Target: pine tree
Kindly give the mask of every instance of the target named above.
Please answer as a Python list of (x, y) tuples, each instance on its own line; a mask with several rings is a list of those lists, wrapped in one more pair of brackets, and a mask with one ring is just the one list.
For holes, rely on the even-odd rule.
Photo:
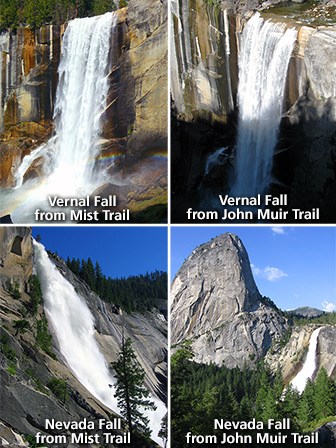
[(158, 436), (162, 439), (163, 443), (163, 448), (166, 448), (167, 444), (168, 430), (167, 419), (168, 421), (168, 413), (166, 413), (162, 419), (161, 421), (161, 425), (160, 430), (158, 434)]
[(143, 386), (144, 382), (145, 372), (137, 361), (135, 353), (132, 347), (132, 339), (123, 337), (118, 359), (117, 361), (112, 363), (112, 366), (115, 371), (115, 375), (117, 379), (115, 396), (118, 402), (122, 417), (126, 419), (131, 438), (131, 444), (135, 447), (135, 430), (146, 437), (150, 436), (149, 419), (143, 414), (144, 410), (156, 410), (154, 402), (149, 399), (149, 391)]
[(315, 414), (315, 418), (320, 419), (330, 416), (334, 415), (335, 409), (335, 399), (334, 386), (333, 381), (329, 378), (326, 370), (323, 367), (319, 372), (316, 378), (315, 383), (314, 408)]

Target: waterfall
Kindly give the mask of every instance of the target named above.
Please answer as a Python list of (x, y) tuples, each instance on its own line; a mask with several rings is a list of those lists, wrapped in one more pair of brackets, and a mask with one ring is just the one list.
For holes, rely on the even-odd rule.
[(304, 390), (308, 379), (312, 379), (317, 367), (316, 364), (316, 357), (318, 336), (321, 328), (317, 328), (319, 329), (314, 330), (312, 334), (310, 339), (308, 351), (304, 365), (300, 371), (291, 382), (294, 388), (296, 388), (301, 394)]
[(205, 170), (204, 175), (207, 175), (212, 167), (221, 164), (224, 158), (226, 150), (229, 148), (225, 147), (221, 147), (216, 150), (208, 156), (205, 165)]
[[(99, 140), (101, 135), (101, 117), (105, 109), (109, 86), (108, 79), (110, 60), (111, 37), (117, 24), (117, 14), (112, 11), (103, 15), (87, 18), (75, 19), (69, 22), (63, 38), (61, 57), (58, 72), (59, 77), (53, 118), (55, 127), (54, 136), (48, 141), (24, 157), (15, 174), (16, 185), (6, 202), (16, 203), (16, 209), (12, 214), (13, 222), (32, 222), (32, 211), (44, 204), (48, 195), (56, 195), (66, 197), (77, 197), (89, 194), (105, 181), (105, 173), (96, 169), (96, 160), (100, 150)], [(24, 182), (24, 176), (30, 166), (39, 162), (41, 157), (43, 161), (43, 172), (38, 180)]]
[(273, 155), (277, 140), (283, 105), (287, 71), (288, 66), (297, 34), (297, 30), (286, 28), (286, 24), (274, 23), (270, 21), (264, 21), (257, 12), (249, 21), (242, 32), (239, 60), (238, 106), (239, 112), (237, 145), (236, 150), (236, 180), (231, 193), (236, 196), (253, 196), (264, 193), (268, 188), (272, 180), (271, 176)]
[[(114, 388), (108, 385), (115, 385), (115, 380), (102, 353), (95, 338), (95, 327), (94, 318), (85, 301), (75, 290), (73, 286), (61, 274), (49, 257), (43, 245), (33, 240), (36, 266), (42, 289), (44, 310), (54, 337), (56, 338), (59, 350), (67, 365), (81, 384), (94, 396), (110, 409), (118, 413), (117, 401), (114, 397)], [(164, 404), (156, 398), (151, 397), (155, 402), (158, 410), (145, 412), (149, 418), (152, 431), (152, 438), (159, 443), (162, 441), (157, 436), (161, 423), (161, 419), (166, 411)]]

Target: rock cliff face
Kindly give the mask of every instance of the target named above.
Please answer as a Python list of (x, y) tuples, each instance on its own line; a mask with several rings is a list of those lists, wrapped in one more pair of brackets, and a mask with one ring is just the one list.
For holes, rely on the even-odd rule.
[[(182, 198), (186, 190), (191, 195), (204, 181), (213, 189), (220, 184), (221, 191), (229, 189), (226, 183), (234, 168), (234, 159), (229, 166), (223, 164), (204, 178), (206, 159), (214, 149), (225, 146), (234, 147), (237, 111), (236, 100), (238, 77), (237, 63), (240, 46), (240, 35), (249, 14), (233, 13), (218, 7), (207, 6), (203, 0), (177, 0), (173, 2), (172, 83), (172, 94), (174, 115), (172, 141), (173, 146), (172, 157), (173, 167), (172, 172), (173, 192), (177, 198), (180, 190)], [(265, 19), (285, 22), (288, 27), (296, 27), (298, 31), (297, 43), (290, 62), (285, 96), (286, 102), (280, 131), (278, 151), (274, 161), (274, 176), (284, 184), (293, 208), (309, 209), (313, 206), (322, 208), (322, 221), (335, 222), (331, 210), (335, 208), (336, 175), (335, 162), (336, 103), (335, 78), (336, 31), (334, 26), (304, 26), (293, 20), (269, 13), (264, 12)], [(178, 214), (174, 220), (183, 221)], [(238, 2), (225, 2), (231, 4)]]
[(178, 344), (189, 338), (192, 342), (196, 361), (204, 363), (214, 362), (219, 365), (223, 364), (229, 368), (246, 364), (253, 365), (256, 360), (265, 354), (270, 347), (273, 340), (279, 339), (286, 329), (286, 322), (277, 310), (263, 300), (254, 282), (247, 253), (242, 243), (238, 237), (232, 234), (224, 234), (197, 248), (184, 263), (174, 279), (172, 287), (172, 297), (173, 301), (171, 314), (172, 336), (172, 344)]
[[(106, 160), (119, 158), (118, 171), (112, 163), (113, 173), (123, 185), (128, 184), (120, 195), (120, 202), (130, 198), (136, 202), (142, 200), (144, 206), (166, 202), (166, 162), (159, 163), (155, 156), (166, 153), (167, 123), (167, 43), (166, 39), (167, 3), (156, 0), (144, 0), (140, 3), (130, 0), (127, 8), (118, 10), (118, 22), (111, 46), (111, 69), (109, 75), (110, 85), (106, 109), (104, 114), (102, 158)], [(47, 26), (35, 31), (20, 27), (17, 33), (6, 33), (0, 36), (0, 67), (1, 79), (0, 100), (3, 112), (0, 118), (0, 132), (4, 131), (0, 138), (0, 187), (11, 188), (14, 181), (13, 174), (24, 156), (49, 137), (52, 131), (52, 120), (56, 89), (58, 79), (57, 71), (65, 25), (61, 27)], [(137, 212), (136, 207), (129, 206), (131, 210)]]
[(179, 117), (185, 121), (191, 121), (197, 119), (203, 119), (212, 123), (217, 122), (226, 123), (235, 106), (235, 99), (237, 88), (238, 75), (237, 58), (237, 42), (235, 37), (236, 19), (225, 10), (208, 6), (202, 1), (189, 0), (181, 2), (177, 0), (172, 2), (173, 22), (173, 28), (175, 32), (172, 43), (172, 78), (171, 83), (174, 106)]
[[(20, 434), (33, 434), (44, 429), (46, 418), (62, 421), (77, 421), (86, 419), (110, 418), (111, 412), (81, 385), (59, 356), (55, 342), (53, 348), (56, 358), (41, 349), (36, 340), (37, 330), (37, 322), (43, 317), (43, 307), (39, 305), (37, 313), (33, 316), (25, 311), (31, 300), (31, 275), (34, 271), (34, 255), (32, 247), (31, 233), (28, 228), (2, 227), (0, 231), (0, 261), (1, 265), (0, 286), (0, 391), (1, 401), (7, 405), (0, 408), (0, 438), (10, 441), (20, 440)], [(64, 276), (68, 279), (87, 302), (95, 318), (96, 338), (108, 363), (115, 360), (118, 352), (123, 326), (126, 337), (130, 336), (134, 341), (134, 347), (138, 358), (146, 373), (147, 385), (154, 394), (164, 400), (166, 399), (167, 328), (165, 318), (157, 312), (135, 315), (122, 315), (120, 311), (99, 299), (84, 282), (75, 277), (62, 260), (55, 259), (56, 266)], [(69, 397), (65, 403), (55, 397), (48, 386), (48, 382), (55, 377), (66, 381)], [(23, 332), (14, 327), (14, 321), (23, 320), (28, 321), (28, 326)], [(64, 447), (69, 444), (54, 443), (47, 446)]]
[(103, 301), (94, 293), (89, 289), (85, 282), (79, 279), (69, 270), (64, 262), (60, 260), (55, 260), (56, 265), (66, 279), (73, 285), (80, 296), (84, 298), (90, 309), (95, 319), (95, 325), (97, 332), (96, 337), (103, 352), (107, 360), (114, 360), (117, 358), (121, 344), (123, 330), (125, 338), (130, 337), (134, 342), (133, 346), (139, 360), (146, 373), (146, 384), (152, 393), (166, 401), (167, 351), (167, 323), (165, 317), (158, 312), (137, 313), (129, 315), (117, 309), (110, 304)]
[[(287, 343), (280, 348), (276, 343), (266, 355), (266, 361), (273, 370), (280, 368), (283, 374), (284, 380), (287, 384), (296, 375), (301, 368), (304, 362), (308, 348), (311, 335), (318, 325), (307, 325), (293, 328), (291, 335)], [(336, 363), (335, 350), (336, 326), (327, 325), (322, 327), (318, 337), (317, 354), (317, 369), (324, 367), (329, 376), (336, 378)]]
[(258, 359), (265, 356), (265, 361), (274, 372), (280, 367), (285, 383), (290, 382), (300, 370), (304, 363), (312, 333), (316, 328), (321, 327), (318, 337), (316, 366), (318, 370), (324, 366), (329, 376), (336, 377), (336, 358), (335, 353), (336, 325), (310, 324), (292, 327), (290, 323), (274, 305), (260, 295), (252, 275), (248, 255), (240, 239), (235, 235), (227, 233), (217, 237), (195, 249), (182, 265), (173, 282), (171, 292), (172, 301), (171, 312), (171, 336), (173, 347), (177, 346), (186, 340), (190, 340), (195, 354), (195, 361), (202, 363), (215, 363), (230, 368), (247, 365), (253, 366)]
[(28, 28), (20, 28), (15, 32), (8, 32), (0, 36), (1, 67), (1, 94), (0, 131), (5, 130), (22, 122), (35, 122), (48, 125), (52, 118), (55, 94), (58, 80), (57, 71), (60, 56), (61, 40), (64, 31), (64, 27), (49, 25), (34, 31)]

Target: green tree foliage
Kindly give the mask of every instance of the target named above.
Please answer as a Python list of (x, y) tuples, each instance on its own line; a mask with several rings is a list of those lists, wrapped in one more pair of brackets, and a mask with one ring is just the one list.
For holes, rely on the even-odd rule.
[(11, 348), (9, 340), (9, 337), (6, 335), (1, 335), (0, 338), (0, 352), (4, 355), (6, 359), (12, 362), (16, 362), (16, 355), (15, 351)]
[(19, 1), (17, 0), (0, 0), (0, 29), (12, 28), (16, 28), (19, 24), (18, 9), (19, 11)]
[(113, 0), (0, 0), (0, 30), (11, 28), (14, 29), (21, 25), (25, 26), (38, 27), (48, 24), (60, 24), (77, 17), (83, 17), (102, 14), (115, 9), (115, 5)]
[(149, 392), (144, 386), (145, 373), (138, 362), (132, 346), (132, 340), (129, 338), (123, 339), (121, 347), (117, 361), (111, 364), (115, 372), (116, 379), (117, 379), (115, 396), (117, 399), (121, 414), (127, 422), (129, 431), (131, 436), (131, 444), (136, 448), (138, 437), (142, 435), (146, 437), (150, 437), (149, 420), (143, 413), (144, 410), (155, 410), (156, 406), (149, 398)]
[[(185, 435), (190, 431), (194, 434), (209, 434), (209, 428), (213, 428), (214, 418), (222, 418), (226, 420), (248, 421), (254, 418), (266, 423), (269, 418), (280, 420), (287, 417), (291, 419), (291, 429), (295, 431), (308, 432), (314, 430), (322, 424), (335, 419), (336, 391), (336, 382), (329, 378), (325, 370), (321, 369), (314, 382), (308, 381), (305, 391), (300, 395), (297, 390), (285, 385), (280, 372), (272, 374), (261, 361), (254, 370), (246, 367), (230, 369), (223, 366), (209, 365), (204, 365), (193, 362), (193, 355), (190, 342), (182, 345), (171, 357), (171, 409), (172, 447), (177, 448), (187, 448), (185, 441)], [(218, 437), (222, 438), (219, 432)]]
[(40, 27), (44, 24), (53, 22), (54, 4), (54, 0), (25, 0), (23, 9), (19, 12), (24, 23), (26, 23), (33, 27)]
[(104, 275), (98, 261), (94, 265), (91, 259), (86, 260), (72, 259), (67, 258), (67, 265), (71, 271), (85, 281), (91, 289), (95, 292), (104, 300), (115, 305), (119, 306), (127, 312), (134, 312), (136, 311), (143, 312), (160, 306), (160, 301), (167, 301), (167, 273), (160, 271), (151, 272), (143, 275), (131, 276), (127, 278), (111, 278)]
[(163, 448), (166, 448), (167, 444), (168, 432), (168, 413), (166, 413), (163, 417), (161, 421), (161, 426), (158, 435), (162, 440), (163, 442)]
[(65, 380), (54, 377), (48, 381), (47, 385), (49, 388), (60, 401), (64, 404), (68, 398), (68, 389), (66, 381), (63, 381)]
[(7, 285), (7, 290), (9, 294), (10, 294), (13, 299), (18, 300), (21, 298), (21, 294), (19, 288), (19, 284), (16, 282), (15, 281), (13, 285), (11, 282), (8, 282)]
[(309, 324), (329, 325), (328, 324), (332, 325), (336, 324), (336, 312), (328, 312), (316, 317), (302, 317), (296, 316), (286, 311), (282, 311), (283, 314), (288, 320), (291, 325), (296, 325), (303, 326)]
[(13, 322), (13, 326), (16, 330), (16, 335), (20, 334), (18, 333), (23, 333), (27, 331), (30, 327), (29, 323), (28, 321), (24, 319), (20, 319)]
[(95, 0), (93, 7), (93, 11), (95, 15), (98, 15), (103, 14), (109, 11), (115, 10), (116, 8), (114, 2), (111, 0)]
[(314, 383), (315, 387), (314, 402), (315, 419), (319, 420), (325, 417), (333, 415), (336, 413), (336, 394), (335, 383), (328, 377), (327, 372), (323, 367), (319, 372)]
[(43, 315), (41, 319), (37, 321), (36, 325), (37, 325), (36, 341), (38, 346), (50, 356), (55, 359), (55, 354), (53, 353), (52, 346), (52, 337), (50, 333), (49, 334), (48, 322), (45, 316)]
[(31, 315), (35, 316), (38, 310), (38, 306), (42, 303), (42, 291), (39, 279), (36, 275), (32, 275), (29, 280), (30, 290), (30, 301), (26, 306), (26, 307), (28, 311)]

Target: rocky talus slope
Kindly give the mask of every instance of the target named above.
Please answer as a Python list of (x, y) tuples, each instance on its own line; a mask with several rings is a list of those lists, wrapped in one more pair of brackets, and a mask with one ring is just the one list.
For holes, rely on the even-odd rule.
[[(99, 418), (110, 419), (113, 413), (83, 387), (64, 363), (58, 351), (55, 339), (53, 339), (51, 350), (47, 353), (37, 341), (37, 325), (43, 318), (43, 305), (39, 305), (37, 311), (34, 315), (28, 312), (32, 299), (32, 286), (31, 277), (34, 272), (34, 255), (30, 229), (22, 227), (1, 227), (0, 232), (0, 347), (0, 395), (1, 399), (0, 414), (0, 440), (6, 441), (16, 446), (24, 435), (35, 434), (39, 431), (44, 431), (45, 419), (55, 419), (61, 421), (79, 421), (85, 418), (94, 421)], [(55, 258), (54, 262), (59, 270), (73, 285), (87, 303), (95, 319), (96, 337), (108, 363), (116, 360), (123, 326), (125, 336), (133, 338), (136, 354), (146, 373), (146, 384), (153, 393), (165, 401), (166, 395), (166, 369), (167, 347), (166, 336), (167, 330), (165, 318), (158, 312), (133, 315), (123, 315), (119, 309), (101, 301), (98, 296), (91, 291), (86, 284), (75, 276), (61, 259)], [(66, 381), (69, 398), (64, 403), (54, 395), (48, 384), (54, 378)], [(15, 322), (24, 319), (28, 324), (24, 331), (17, 329)], [(58, 444), (48, 446), (66, 447), (70, 444)], [(94, 444), (84, 444), (80, 446), (97, 446)]]
[(219, 365), (223, 364), (228, 367), (248, 365), (253, 365), (257, 359), (265, 355), (274, 340), (280, 339), (287, 327), (286, 322), (278, 310), (263, 300), (255, 284), (252, 274), (248, 255), (240, 239), (235, 235), (228, 233), (219, 236), (195, 249), (179, 270), (173, 282), (172, 289), (172, 312), (171, 317), (172, 333), (172, 344), (178, 344), (185, 340), (191, 340), (195, 354), (195, 361), (205, 363), (214, 362)]

